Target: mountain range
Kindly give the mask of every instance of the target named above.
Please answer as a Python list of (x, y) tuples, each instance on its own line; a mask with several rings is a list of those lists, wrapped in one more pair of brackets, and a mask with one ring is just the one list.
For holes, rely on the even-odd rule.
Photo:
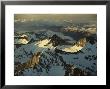
[[(97, 41), (96, 34), (92, 34), (87, 36), (82, 36), (79, 38), (75, 39), (74, 34), (73, 36), (69, 35), (67, 35), (64, 33), (54, 31), (50, 31), (50, 30), (45, 31), (41, 30), (43, 31), (31, 32), (33, 31), (27, 32), (17, 31), (15, 32), (14, 45), (14, 66), (16, 71), (17, 66), (20, 65), (27, 64), (31, 65), (34, 63), (33, 58), (33, 56), (40, 52), (39, 62), (32, 67), (28, 67), (23, 66), (24, 68), (21, 68), (21, 70), (19, 74), (14, 73), (16, 74), (14, 75), (25, 76), (66, 76), (64, 75), (71, 76), (79, 76), (83, 75), (85, 76), (89, 75), (92, 76), (96, 76), (97, 74)], [(32, 62), (29, 62), (30, 61)]]

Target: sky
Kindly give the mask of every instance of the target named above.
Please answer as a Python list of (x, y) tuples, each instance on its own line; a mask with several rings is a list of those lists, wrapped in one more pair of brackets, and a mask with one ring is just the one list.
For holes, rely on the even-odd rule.
[(92, 22), (96, 22), (97, 18), (97, 15), (95, 14), (15, 14), (14, 17), (15, 20), (22, 19), (29, 20), (33, 20), (40, 21), (38, 20), (42, 21), (45, 20), (58, 21), (71, 20), (74, 22), (89, 22), (87, 21)]

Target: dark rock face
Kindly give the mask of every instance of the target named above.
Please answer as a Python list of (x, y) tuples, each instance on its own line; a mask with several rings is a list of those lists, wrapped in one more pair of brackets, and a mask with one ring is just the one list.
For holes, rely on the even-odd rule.
[(92, 35), (87, 37), (87, 42), (88, 40), (91, 44), (95, 44), (97, 41), (97, 40), (96, 34)]
[(73, 65), (67, 64), (65, 68), (66, 72), (65, 70), (65, 76), (88, 76), (90, 74), (84, 70), (83, 70), (79, 68), (75, 68), (75, 66)]
[(49, 43), (52, 43), (54, 47), (60, 45), (64, 44), (68, 44), (66, 41), (59, 37), (55, 34), (51, 37), (49, 38), (51, 39)]

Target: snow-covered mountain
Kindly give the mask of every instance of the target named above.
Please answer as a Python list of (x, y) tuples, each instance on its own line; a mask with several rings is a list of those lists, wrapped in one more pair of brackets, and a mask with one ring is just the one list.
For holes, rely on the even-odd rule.
[[(24, 45), (22, 45), (22, 41), (19, 47), (16, 47), (16, 43), (15, 46), (14, 53), (14, 58), (15, 66), (19, 64), (21, 64), (25, 63), (32, 58), (33, 55), (39, 52), (41, 52), (39, 64), (35, 65), (34, 68), (30, 68), (23, 70), (22, 69), (22, 73), (18, 75), (31, 76), (64, 76), (66, 71), (67, 71), (68, 67), (67, 65), (71, 66), (72, 69), (73, 65), (75, 68), (79, 68), (80, 70), (85, 71), (89, 74), (87, 75), (97, 75), (97, 44), (95, 40), (93, 44), (91, 44), (91, 38), (89, 41), (89, 38), (82, 38), (78, 40), (78, 41), (71, 37), (63, 34), (64, 33), (50, 31), (48, 30), (49, 31), (29, 32), (22, 32), (14, 36), (22, 37), (20, 34), (24, 35), (25, 33), (25, 37), (29, 38), (27, 43), (26, 41)], [(15, 38), (15, 42), (17, 43), (17, 41)], [(20, 39), (23, 40), (22, 38)]]

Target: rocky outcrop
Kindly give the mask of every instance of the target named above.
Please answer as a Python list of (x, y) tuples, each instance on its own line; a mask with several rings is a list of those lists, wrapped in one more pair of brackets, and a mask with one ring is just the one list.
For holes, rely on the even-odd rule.
[(23, 70), (28, 68), (32, 68), (39, 63), (39, 58), (41, 53), (39, 51), (38, 53), (33, 55), (31, 59), (24, 63), (20, 64), (18, 64), (15, 68), (15, 75), (19, 75), (22, 71)]

